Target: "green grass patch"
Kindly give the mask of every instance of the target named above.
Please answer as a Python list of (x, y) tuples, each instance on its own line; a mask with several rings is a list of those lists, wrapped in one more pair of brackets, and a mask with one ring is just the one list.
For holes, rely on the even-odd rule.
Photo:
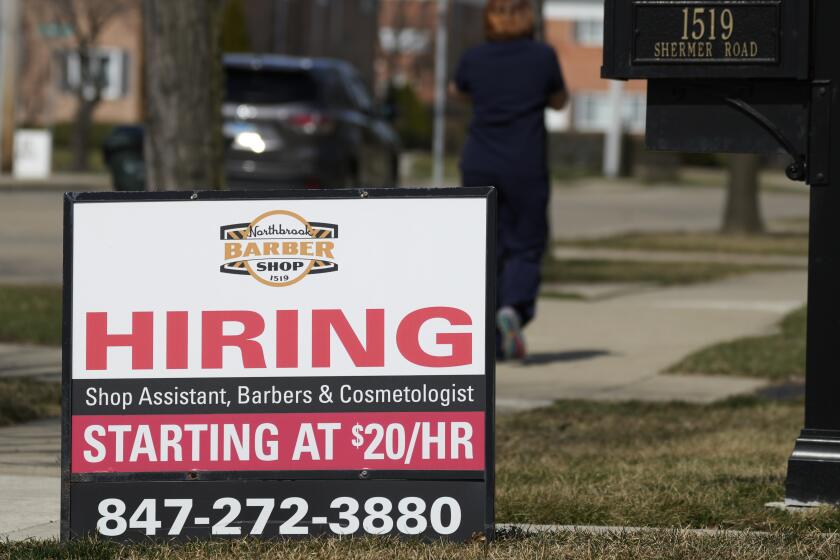
[(49, 345), (59, 345), (61, 340), (61, 288), (56, 286), (0, 286), (0, 341)]
[(9, 425), (38, 419), (46, 417), (58, 416), (60, 412), (61, 391), (59, 383), (50, 383), (20, 378), (0, 378), (0, 426)]
[[(146, 545), (132, 547), (84, 541), (61, 547), (54, 541), (0, 544), (0, 558), (244, 559), (249, 558), (419, 559), (440, 558), (532, 558), (833, 558), (840, 557), (840, 512), (835, 508), (821, 508), (794, 514), (764, 507), (764, 503), (782, 499), (786, 462), (802, 421), (802, 402), (741, 398), (708, 405), (677, 403), (620, 403), (565, 401), (537, 410), (497, 417), (497, 522), (646, 527), (656, 530), (610, 534), (564, 533), (525, 536), (514, 531), (502, 532), (491, 546), (476, 541), (465, 545), (365, 538), (282, 542), (253, 541)], [(674, 528), (708, 528), (722, 530), (760, 530), (768, 533), (691, 534)]]
[(803, 402), (741, 398), (710, 405), (671, 403), (612, 403), (573, 401), (560, 402), (548, 408), (499, 417), (497, 435), (497, 520), (504, 522), (615, 526), (779, 530), (811, 530), (836, 531), (840, 526), (840, 512), (834, 508), (817, 509), (798, 515), (764, 507), (767, 502), (783, 500), (786, 463), (802, 424)]
[[(53, 128), (53, 171), (72, 171), (72, 139), (74, 122), (57, 123)], [(107, 170), (102, 153), (102, 145), (105, 139), (109, 135), (116, 124), (97, 122), (92, 124), (89, 144), (88, 161), (90, 167), (89, 172), (103, 172)]]
[[(73, 172), (73, 168), (72, 151), (68, 148), (54, 148), (52, 156), (52, 167), (55, 172)], [(104, 161), (101, 150), (96, 146), (89, 154), (88, 160), (89, 168), (86, 172), (93, 173), (104, 173), (109, 171)]]
[[(684, 159), (687, 155), (692, 159), (699, 157), (706, 159), (707, 164), (696, 161), (692, 164), (682, 166), (680, 170), (680, 179), (677, 184), (684, 188), (707, 188), (726, 189), (729, 177), (726, 161), (720, 157), (724, 154), (683, 154)], [(761, 170), (759, 177), (759, 187), (761, 193), (777, 193), (797, 195), (807, 195), (809, 191), (801, 186), (791, 182), (786, 176), (783, 169), (772, 166)]]
[(802, 234), (807, 234), (809, 230), (809, 216), (804, 216), (802, 217), (780, 218), (772, 221), (770, 224), (771, 229), (794, 232)]
[(603, 179), (602, 175), (584, 167), (580, 167), (561, 165), (550, 168), (551, 187), (556, 188), (566, 188), (579, 186), (579, 181), (590, 178), (594, 178), (599, 180)]
[(784, 267), (756, 265), (743, 265), (734, 263), (700, 262), (660, 262), (571, 259), (558, 260), (547, 256), (543, 266), (543, 281), (557, 283), (648, 283), (665, 286), (680, 285), (712, 281), (747, 273), (784, 270)]
[(683, 252), (704, 252), (713, 253), (808, 256), (808, 232), (771, 233), (762, 235), (731, 235), (712, 232), (649, 232), (639, 232), (610, 236), (598, 239), (560, 241), (561, 245), (591, 248), (629, 250)]
[[(409, 153), (404, 156), (408, 158), (409, 163), (406, 176), (401, 177), (401, 184), (408, 187), (412, 186), (412, 182), (425, 183), (432, 179), (434, 164), (433, 158), (431, 152), (415, 151)], [(461, 182), (461, 177), (459, 167), (459, 159), (455, 156), (446, 156), (444, 159), (444, 177), (445, 185), (437, 185), (440, 186), (460, 186)]]
[(806, 329), (807, 308), (802, 308), (787, 315), (780, 323), (778, 333), (772, 335), (743, 338), (718, 344), (699, 350), (669, 368), (669, 372), (692, 374), (725, 375), (755, 377), (776, 380), (785, 380), (803, 378), (805, 373)]
[(539, 297), (542, 298), (562, 300), (570, 300), (579, 301), (585, 299), (582, 295), (575, 293), (567, 292), (560, 290), (549, 289), (540, 292)]
[(489, 546), (482, 542), (460, 543), (421, 543), (417, 541), (378, 538), (264, 542), (251, 540), (227, 542), (193, 542), (181, 545), (151, 544), (128, 546), (92, 541), (80, 541), (62, 545), (54, 541), (33, 541), (18, 543), (0, 543), (0, 559), (40, 560), (61, 558), (65, 560), (277, 560), (299, 560), (316, 558), (326, 560), (378, 560), (384, 558), (396, 560), (556, 560), (615, 560), (631, 558), (645, 559), (696, 560), (700, 558), (736, 558), (740, 560), (765, 560), (834, 559), (840, 556), (840, 537), (834, 534), (806, 533), (802, 534), (776, 533), (767, 535), (741, 534), (697, 535), (677, 530), (627, 533), (591, 534), (580, 532), (569, 532), (537, 535), (501, 534)]

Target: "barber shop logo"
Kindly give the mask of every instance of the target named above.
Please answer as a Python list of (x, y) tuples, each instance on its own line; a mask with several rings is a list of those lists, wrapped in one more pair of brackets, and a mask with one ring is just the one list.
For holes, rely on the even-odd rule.
[(285, 210), (275, 210), (264, 213), (248, 223), (240, 223), (221, 226), (220, 233), (224, 248), (224, 262), (220, 268), (221, 273), (248, 275), (266, 286), (280, 287), (292, 285), (309, 275), (337, 271), (338, 266), (334, 258), (335, 240), (338, 236), (338, 226), (334, 224), (308, 221), (296, 213)]

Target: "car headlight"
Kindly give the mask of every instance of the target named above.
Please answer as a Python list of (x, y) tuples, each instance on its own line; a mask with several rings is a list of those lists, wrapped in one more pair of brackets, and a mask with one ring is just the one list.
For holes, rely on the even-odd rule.
[(251, 151), (258, 154), (263, 153), (266, 148), (266, 143), (260, 133), (251, 131), (243, 131), (236, 134), (234, 138), (234, 148)]

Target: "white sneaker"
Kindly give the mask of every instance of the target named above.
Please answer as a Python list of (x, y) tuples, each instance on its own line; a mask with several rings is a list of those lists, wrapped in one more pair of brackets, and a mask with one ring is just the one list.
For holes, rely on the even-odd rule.
[(501, 344), (501, 355), (505, 361), (513, 359), (522, 360), (526, 357), (526, 348), (524, 338), (522, 332), (520, 319), (516, 311), (512, 307), (506, 306), (498, 310), (496, 317), (496, 323), (501, 335), (500, 346)]

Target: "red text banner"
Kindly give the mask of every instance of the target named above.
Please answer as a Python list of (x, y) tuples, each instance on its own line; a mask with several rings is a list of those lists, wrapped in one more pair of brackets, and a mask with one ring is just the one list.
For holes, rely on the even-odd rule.
[(396, 413), (325, 413), (311, 414), (289, 413), (182, 415), (106, 415), (74, 416), (72, 423), (74, 444), (71, 463), (73, 473), (120, 472), (324, 470), (414, 470), (479, 471), (484, 469), (484, 412)]

